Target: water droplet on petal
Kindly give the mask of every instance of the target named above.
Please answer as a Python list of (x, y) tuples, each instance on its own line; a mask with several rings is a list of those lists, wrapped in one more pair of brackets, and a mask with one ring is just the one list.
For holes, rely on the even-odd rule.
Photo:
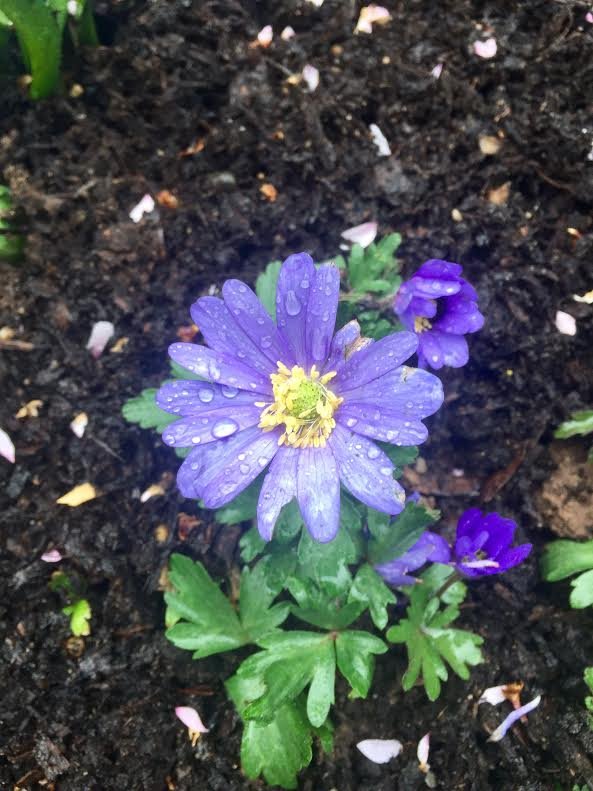
[(391, 475), (392, 470), (391, 469), (390, 467), (384, 466), (386, 467), (381, 467), (380, 470), (381, 474), (387, 476)]
[(201, 441), (201, 437), (198, 435), (196, 435), (192, 437), (192, 443), (195, 444), (199, 444)]
[(371, 446), (367, 451), (367, 455), (369, 459), (374, 459), (378, 457), (380, 453), (379, 449), (375, 446)]
[(221, 439), (227, 437), (235, 433), (238, 429), (238, 424), (234, 420), (227, 418), (222, 418), (215, 423), (212, 429), (212, 435), (218, 439)]
[(296, 316), (300, 313), (301, 309), (301, 304), (294, 290), (290, 289), (287, 293), (285, 300), (285, 307), (286, 311), (289, 316)]
[[(214, 393), (212, 389), (207, 387), (202, 387), (198, 392), (198, 396), (199, 400), (203, 403), (209, 403), (214, 398)], [(186, 392), (183, 392), (183, 396), (187, 394)]]
[(300, 284), (301, 288), (305, 289), (309, 288), (310, 284), (309, 280), (306, 278), (304, 278), (301, 282)]
[(263, 325), (265, 322), (265, 321), (264, 317), (260, 316), (257, 318), (257, 322), (259, 325)]
[(265, 467), (268, 463), (269, 459), (267, 457), (263, 457), (263, 456), (258, 458), (258, 463), (262, 468)]
[(260, 341), (260, 345), (262, 349), (268, 349), (272, 345), (272, 341), (270, 336), (263, 336)]
[(245, 463), (241, 463), (239, 467), (240, 472), (244, 475), (248, 474), (250, 470), (250, 466), (249, 465)]
[(347, 427), (352, 428), (357, 424), (358, 420), (355, 418), (348, 418), (346, 421), (346, 423)]
[(222, 385), (222, 394), (227, 398), (235, 398), (239, 391), (237, 388), (228, 386), (229, 385)]

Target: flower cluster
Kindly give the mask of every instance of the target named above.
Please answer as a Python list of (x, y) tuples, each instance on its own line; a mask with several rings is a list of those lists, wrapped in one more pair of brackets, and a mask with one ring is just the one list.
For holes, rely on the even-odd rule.
[(427, 530), (414, 545), (402, 555), (389, 562), (375, 565), (377, 572), (390, 584), (397, 587), (416, 583), (417, 579), (409, 574), (429, 562), (453, 565), (459, 575), (468, 578), (495, 574), (505, 572), (523, 562), (531, 552), (532, 544), (524, 544), (512, 547), (516, 523), (495, 513), (484, 515), (477, 507), (465, 511), (459, 519), (453, 549), (444, 538)]
[(394, 302), (394, 309), (406, 329), (418, 334), (418, 358), (420, 367), (439, 369), (444, 366), (461, 367), (468, 362), (468, 346), (464, 334), (476, 332), (483, 327), (484, 319), (477, 306), (477, 294), (473, 287), (461, 276), (462, 268), (459, 264), (433, 259), (424, 263), (411, 278), (400, 286)]
[(238, 279), (225, 282), (221, 298), (203, 296), (192, 306), (191, 314), (207, 345), (174, 342), (169, 351), (174, 361), (205, 381), (175, 381), (164, 384), (157, 394), (157, 405), (180, 418), (168, 426), (162, 435), (167, 445), (192, 448), (177, 475), (178, 486), (184, 496), (201, 499), (208, 508), (219, 508), (233, 499), (267, 468), (258, 501), (258, 530), (264, 539), (269, 540), (282, 507), (296, 497), (307, 529), (320, 542), (332, 541), (338, 531), (340, 511), (340, 484), (369, 507), (395, 516), (403, 510), (406, 495), (394, 476), (394, 464), (376, 442), (415, 446), (426, 439), (427, 431), (421, 420), (438, 410), (444, 398), (441, 382), (432, 373), (403, 365), (418, 348), (418, 336), (412, 332), (398, 332), (376, 341), (361, 337), (359, 325), (353, 320), (334, 334), (340, 283), (339, 269), (332, 265), (315, 266), (309, 254), (290, 255), (280, 270), (277, 287), (275, 323), (252, 290)]

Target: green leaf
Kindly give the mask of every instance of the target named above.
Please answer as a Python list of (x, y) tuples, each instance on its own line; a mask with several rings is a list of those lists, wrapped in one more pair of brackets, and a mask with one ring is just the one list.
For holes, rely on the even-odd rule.
[(397, 273), (399, 269), (399, 264), (393, 255), (401, 242), (401, 236), (397, 234), (391, 234), (376, 244), (371, 244), (364, 250), (360, 245), (355, 244), (350, 253), (347, 263), (348, 279), (353, 292), (361, 294), (368, 293), (383, 295), (393, 293), (402, 281)]
[(70, 628), (74, 636), (86, 636), (90, 635), (90, 628), (91, 610), (89, 602), (85, 599), (79, 599), (79, 600), (63, 608), (62, 612), (66, 615), (70, 616)]
[[(455, 572), (451, 566), (438, 563), (432, 563), (420, 576), (425, 593), (428, 598), (436, 595)], [(439, 594), (439, 598), (447, 604), (460, 605), (464, 600), (467, 594), (467, 585), (458, 579), (456, 582), (447, 587), (442, 594)]]
[(384, 642), (377, 637), (365, 631), (358, 631), (353, 630), (340, 633), (336, 640), (336, 654), (338, 667), (343, 676), (348, 680), (352, 689), (351, 697), (366, 697), (369, 691), (374, 672), (374, 655), (385, 653), (388, 649)]
[(304, 573), (319, 582), (335, 578), (336, 570), (341, 563), (346, 565), (357, 563), (362, 554), (362, 539), (360, 534), (349, 532), (345, 527), (341, 527), (336, 536), (331, 542), (322, 543), (313, 539), (306, 530), (302, 532), (297, 551), (299, 563)]
[(243, 713), (244, 718), (268, 721), (272, 720), (276, 711), (283, 705), (296, 699), (308, 685), (307, 716), (312, 725), (319, 727), (324, 723), (334, 698), (335, 668), (335, 647), (331, 635), (300, 631), (292, 631), (268, 636), (258, 642), (265, 650), (253, 655), (243, 662), (236, 674), (243, 678), (255, 677), (264, 679), (265, 692), (247, 704)]
[(368, 526), (372, 536), (369, 545), (368, 553), (370, 562), (374, 564), (388, 562), (400, 556), (412, 546), (429, 526), (440, 518), (440, 512), (430, 510), (413, 502), (409, 502), (402, 513), (394, 519), (386, 515), (369, 509), (369, 517)]
[(241, 557), (244, 563), (249, 563), (259, 555), (263, 553), (268, 543), (262, 539), (258, 531), (256, 526), (253, 526), (242, 535), (239, 542)]
[(570, 603), (571, 607), (581, 609), (593, 605), (593, 570), (588, 570), (570, 582), (573, 589), (570, 595)]
[(406, 644), (408, 656), (408, 667), (402, 679), (403, 690), (409, 691), (421, 675), (428, 698), (432, 701), (437, 699), (441, 690), (441, 682), (448, 679), (447, 663), (463, 680), (469, 679), (469, 668), (484, 661), (479, 646), (484, 642), (481, 637), (465, 630), (450, 628), (450, 624), (459, 616), (459, 609), (454, 605), (448, 605), (441, 611), (439, 598), (431, 597), (431, 592), (421, 583), (410, 589), (410, 603), (406, 611), (407, 617), (388, 630), (387, 639), (392, 642)]
[(241, 579), (239, 614), (238, 616), (231, 604), (210, 577), (202, 564), (175, 553), (171, 558), (169, 578), (176, 592), (165, 592), (165, 601), (179, 619), (167, 631), (165, 636), (178, 647), (194, 651), (195, 659), (234, 649), (249, 643), (253, 643), (275, 631), (277, 626), (285, 620), (289, 611), (289, 603), (272, 604), (284, 581), (270, 573), (269, 568), (273, 560), (264, 557), (252, 570), (244, 569)]
[(555, 438), (565, 439), (577, 435), (585, 435), (593, 432), (593, 410), (585, 410), (573, 413), (570, 419), (562, 423), (556, 430), (554, 434)]
[(356, 316), (361, 328), (361, 336), (372, 338), (375, 340), (379, 340), (384, 337), (393, 333), (396, 329), (394, 322), (390, 321), (383, 317), (378, 310), (368, 310), (359, 312)]
[[(593, 714), (593, 667), (587, 667), (584, 672), (584, 679), (592, 695), (585, 698), (585, 704), (588, 710)], [(593, 729), (593, 717), (590, 721), (591, 726)]]
[(551, 582), (563, 579), (575, 573), (593, 568), (593, 540), (581, 542), (566, 540), (560, 540), (547, 544), (541, 562), (541, 569), (544, 579)]
[(275, 320), (276, 314), (276, 288), (279, 274), (282, 262), (278, 261), (273, 261), (267, 265), (266, 269), (257, 277), (255, 290), (257, 295), (271, 317)]
[(52, 574), (48, 584), (51, 591), (56, 592), (63, 590), (69, 598), (74, 595), (74, 587), (70, 579), (66, 573), (62, 571), (56, 571)]
[[(269, 722), (263, 723), (252, 720), (245, 721), (241, 749), (241, 761), (243, 770), (247, 777), (254, 780), (262, 774), (269, 785), (278, 785), (287, 789), (297, 789), (297, 774), (312, 761), (312, 729), (306, 718), (303, 705), (290, 703), (279, 708)], [(242, 717), (248, 701), (257, 697), (261, 692), (262, 683), (251, 678), (235, 675), (226, 682), (226, 689)]]
[(387, 605), (396, 603), (396, 597), (377, 572), (369, 564), (365, 564), (360, 567), (355, 577), (349, 593), (349, 601), (361, 602), (369, 609), (373, 622), (377, 628), (384, 629), (388, 621)]
[(142, 429), (153, 429), (161, 433), (169, 424), (178, 419), (178, 416), (166, 412), (158, 407), (155, 400), (157, 388), (150, 388), (142, 391), (141, 394), (126, 401), (122, 408), (123, 417), (129, 422), (139, 424)]
[(288, 579), (287, 586), (299, 606), (292, 605), (291, 610), (292, 614), (299, 619), (323, 629), (344, 629), (356, 620), (365, 609), (365, 604), (359, 601), (347, 601), (352, 579), (346, 565), (342, 563), (337, 567), (333, 577), (326, 577), (322, 583), (306, 577), (293, 577)]

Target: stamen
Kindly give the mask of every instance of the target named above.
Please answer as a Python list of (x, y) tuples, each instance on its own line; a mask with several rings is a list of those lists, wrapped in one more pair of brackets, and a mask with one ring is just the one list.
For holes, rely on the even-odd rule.
[[(321, 375), (314, 364), (307, 375), (302, 367), (294, 365), (290, 370), (283, 363), (277, 362), (278, 372), (270, 375), (274, 398), (274, 403), (266, 407), (261, 413), (259, 426), (266, 432), (280, 425), (285, 425), (285, 431), (278, 440), (279, 445), (287, 444), (292, 447), (325, 447), (326, 441), (336, 424), (333, 415), (343, 399), (334, 395), (325, 385), (337, 375), (335, 371)], [(258, 402), (256, 406), (264, 406), (263, 402)]]
[(420, 316), (416, 316), (414, 320), (414, 329), (416, 333), (421, 333), (427, 330), (432, 328), (432, 324), (428, 318)]

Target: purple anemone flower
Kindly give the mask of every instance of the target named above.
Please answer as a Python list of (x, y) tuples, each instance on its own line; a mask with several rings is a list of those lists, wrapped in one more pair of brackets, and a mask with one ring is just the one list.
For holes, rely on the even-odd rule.
[(386, 563), (375, 565), (375, 569), (385, 580), (389, 584), (396, 587), (415, 584), (418, 580), (408, 572), (419, 570), (427, 561), (445, 564), (450, 562), (451, 550), (446, 540), (439, 535), (430, 531), (425, 531), (414, 545), (399, 557)]
[(455, 564), (458, 571), (466, 577), (476, 577), (504, 572), (524, 561), (531, 551), (532, 545), (528, 543), (513, 547), (511, 546), (516, 528), (516, 523), (495, 513), (484, 515), (478, 508), (465, 510), (458, 523), (454, 548)]
[(316, 268), (309, 254), (290, 255), (279, 272), (276, 299), (276, 324), (250, 288), (236, 279), (225, 282), (221, 298), (200, 297), (190, 312), (208, 346), (175, 342), (168, 351), (175, 362), (206, 381), (169, 381), (156, 393), (159, 407), (181, 418), (168, 426), (162, 436), (167, 445), (192, 448), (177, 475), (178, 486), (183, 496), (202, 499), (207, 508), (219, 508), (233, 499), (269, 465), (259, 496), (257, 512), (258, 530), (269, 541), (281, 508), (296, 496), (305, 524), (313, 537), (322, 543), (334, 539), (339, 527), (340, 483), (364, 504), (394, 516), (404, 508), (404, 490), (393, 477), (394, 465), (373, 440), (412, 446), (427, 439), (427, 431), (421, 420), (437, 411), (443, 400), (442, 384), (433, 374), (402, 365), (417, 349), (416, 335), (400, 331), (375, 342), (361, 338), (358, 323), (352, 320), (334, 335), (340, 280), (338, 268), (330, 264)]
[(482, 328), (485, 319), (477, 307), (478, 296), (474, 288), (462, 277), (462, 267), (458, 264), (435, 259), (431, 259), (423, 264), (411, 279), (401, 285), (395, 297), (394, 309), (405, 328), (418, 334), (418, 359), (420, 367), (439, 369), (444, 366), (461, 367), (467, 363), (469, 354), (465, 334), (475, 332)]

